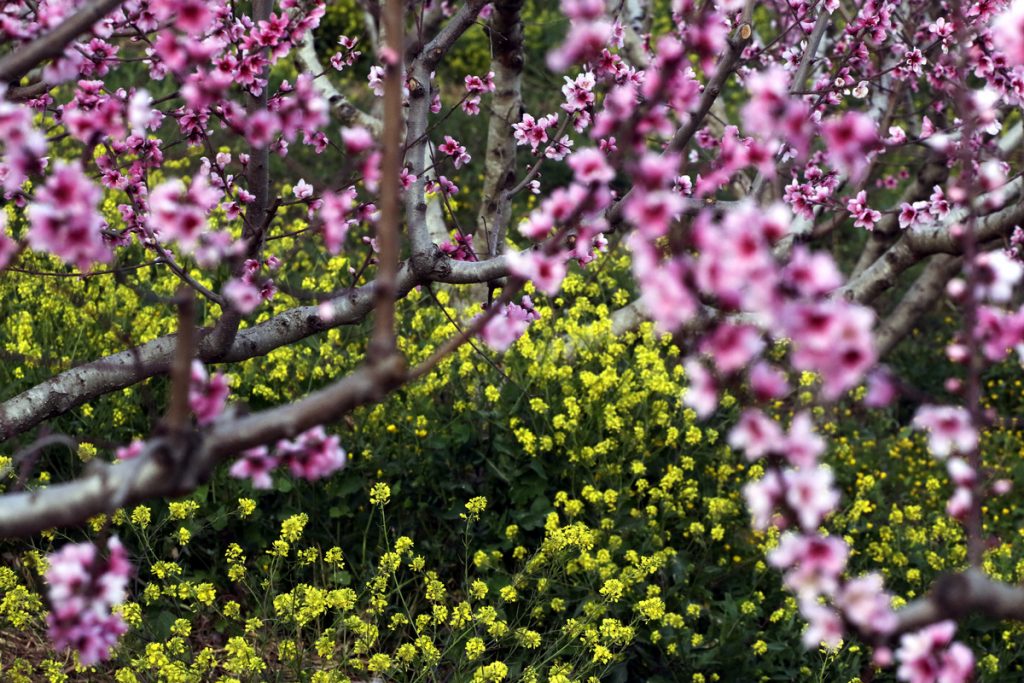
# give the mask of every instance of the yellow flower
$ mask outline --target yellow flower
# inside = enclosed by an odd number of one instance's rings
[[[280,535],[283,540],[293,543],[300,539],[304,529],[309,520],[307,513],[301,513],[289,517],[282,522]]]
[[[243,518],[251,515],[254,511],[257,503],[253,500],[248,498],[239,498],[238,501],[240,514]]]
[[[384,506],[388,504],[391,493],[390,488],[386,483],[378,482],[371,488],[369,500],[372,505]]]
[[[131,518],[132,522],[141,528],[146,528],[149,524],[151,520],[151,510],[147,506],[139,505],[132,511]]]
[[[480,637],[473,637],[466,642],[465,649],[466,657],[468,661],[474,661],[484,654],[486,650],[484,642]]]

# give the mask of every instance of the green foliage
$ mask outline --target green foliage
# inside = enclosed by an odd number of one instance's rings
[[[628,301],[626,257],[610,255],[566,280],[564,297],[539,306],[543,317],[503,358],[467,345],[429,377],[336,426],[352,456],[349,468],[320,486],[277,476],[275,490],[259,493],[223,473],[185,500],[142,505],[91,521],[86,536],[114,531],[125,541],[140,569],[124,614],[132,628],[106,668],[77,676],[120,680],[357,680],[380,674],[388,680],[829,680],[850,681],[862,671],[865,652],[853,642],[834,653],[802,651],[795,605],[763,558],[776,537],[751,533],[739,490],[757,471],[721,442],[732,408],[704,425],[679,403],[686,382],[672,340],[655,336],[649,325],[618,339],[611,335],[607,311]],[[898,413],[866,416],[819,409],[847,505],[829,526],[852,540],[854,572],[881,569],[902,601],[918,596],[938,573],[963,564],[962,533],[942,512],[948,485],[918,437],[893,425]],[[123,345],[117,330],[134,319],[133,341],[149,339],[173,325],[167,305],[137,308],[134,289],[73,278],[18,278],[12,273],[2,287],[40,301],[39,313],[15,324],[4,351],[49,362],[9,364],[4,380],[10,393],[67,364]],[[6,569],[0,575],[0,633],[31,642],[0,661],[6,680],[58,680],[73,667],[66,657],[44,650],[44,554],[69,538],[52,531],[28,545],[5,546]],[[365,336],[359,327],[334,331],[235,367],[234,395],[256,406],[278,403],[328,382],[361,361]],[[111,457],[110,448],[152,428],[138,396],[162,403],[163,383],[154,382],[81,407],[60,424],[83,439],[101,433],[111,441],[47,451],[29,485],[69,475],[82,460]],[[414,292],[400,307],[405,352],[415,363],[456,330],[448,320],[472,317],[441,290]],[[985,563],[989,573],[1011,581],[1024,577],[1020,512],[993,505],[989,529],[1000,539]],[[1019,671],[1018,627],[970,630],[989,670]],[[1023,440],[1018,432],[1002,430],[985,435],[987,463],[1001,473],[1019,475]],[[992,400],[1020,402],[1020,379],[993,377]],[[156,272],[153,289],[169,293],[174,282]],[[340,257],[328,264],[326,279],[348,267]],[[309,271],[300,251],[288,269]],[[74,323],[72,331],[52,322],[66,317]],[[295,304],[282,295],[275,308]]]

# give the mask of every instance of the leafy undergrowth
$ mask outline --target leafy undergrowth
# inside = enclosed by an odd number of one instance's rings
[[[866,648],[850,641],[835,652],[803,650],[795,604],[763,557],[777,535],[752,533],[739,490],[760,469],[726,447],[724,435],[737,410],[728,394],[715,417],[703,424],[680,402],[686,382],[673,339],[656,336],[649,325],[617,339],[611,334],[608,311],[627,302],[625,257],[608,256],[566,280],[564,300],[538,301],[541,317],[504,357],[467,345],[429,377],[333,427],[350,453],[349,467],[320,486],[277,476],[272,491],[257,491],[223,472],[187,499],[142,505],[92,520],[87,531],[47,533],[28,542],[5,544],[0,575],[0,676],[3,680],[230,681],[346,680],[445,681],[761,681],[786,680],[851,681],[864,674]],[[811,405],[813,376],[792,377],[799,390],[791,402],[775,406],[778,420],[809,406],[829,439],[831,463],[844,492],[844,508],[828,522],[830,531],[848,537],[854,549],[850,571],[881,570],[900,602],[920,596],[935,576],[964,564],[962,532],[943,512],[949,484],[918,436],[907,430],[908,405],[873,414]],[[49,651],[45,641],[44,556],[67,541],[110,533],[120,536],[137,565],[129,602],[120,608],[131,628],[109,662],[95,669],[78,669],[70,655]],[[338,330],[234,367],[234,400],[258,408],[289,399],[349,370],[362,358],[363,329]],[[161,396],[162,384],[156,381],[79,408],[57,424],[73,435],[106,434],[112,441],[47,450],[29,485],[65,478],[91,458],[112,459],[112,448],[146,432],[138,395]],[[472,314],[442,290],[414,292],[401,306],[405,352],[412,362],[426,356]],[[1023,519],[1011,496],[987,507],[992,543],[985,568],[1005,581],[1024,579]],[[1018,680],[1022,663],[1019,626],[968,624],[963,636],[977,651],[984,680]],[[985,463],[1001,476],[1020,476],[1024,438],[1008,427],[984,435]],[[116,301],[81,284],[61,282],[74,296],[47,299],[49,308],[76,307],[80,315],[118,316]],[[989,401],[1012,414],[1023,404],[1019,368],[1005,367],[989,377]],[[69,348],[62,332],[29,326],[7,341],[7,349]],[[918,332],[907,348],[935,348],[948,331],[941,321]],[[911,378],[928,372],[912,352],[897,357],[898,370]],[[112,340],[81,337],[76,354],[101,353]],[[7,369],[9,392],[33,378],[14,364]],[[158,335],[162,322],[155,320],[136,329]],[[29,287],[12,279],[4,287]]]

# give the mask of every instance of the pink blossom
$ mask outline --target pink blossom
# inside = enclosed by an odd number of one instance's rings
[[[826,517],[834,511],[840,500],[839,492],[834,488],[834,479],[831,469],[826,467],[815,467],[796,470],[788,469],[783,472],[783,479],[786,501],[796,515],[801,527],[806,531],[812,531],[818,527]]]
[[[933,456],[942,460],[955,451],[961,454],[970,454],[978,446],[978,434],[966,409],[954,406],[923,405],[918,410],[913,420],[914,428],[928,430],[928,447]]]
[[[821,373],[823,381],[822,394],[827,400],[835,400],[844,392],[857,385],[876,360],[871,330],[874,320],[874,313],[869,308],[833,300],[811,304],[797,304],[787,307],[783,313],[783,327],[788,330],[794,346],[792,361],[796,369]]]
[[[760,479],[746,483],[742,491],[748,509],[752,518],[752,526],[758,530],[764,531],[770,526],[777,507],[784,497],[784,489],[782,480],[777,470],[771,469]]]
[[[82,270],[87,270],[95,261],[108,262],[111,258],[110,249],[103,239],[102,230],[106,225],[96,208],[102,196],[100,189],[85,176],[78,162],[69,163],[58,161],[53,173],[36,193],[35,201],[29,204],[27,212],[29,222],[28,243],[33,249],[51,253]]]
[[[969,515],[974,506],[974,497],[971,489],[963,486],[959,486],[954,489],[954,493],[947,502],[946,510],[950,517],[963,522]]]
[[[373,147],[374,143],[373,137],[369,130],[361,126],[354,127],[342,127],[341,132],[342,140],[346,150],[350,154],[359,154]]]
[[[951,480],[956,486],[965,487],[973,487],[977,480],[977,472],[963,458],[957,457],[951,457],[946,461],[947,470]]]
[[[781,398],[790,390],[785,373],[779,369],[764,361],[758,361],[751,369],[749,377],[750,385],[756,399],[762,401]]]
[[[245,136],[249,143],[256,147],[268,147],[275,138],[281,131],[281,121],[278,115],[267,110],[258,110],[249,115],[245,125]]]
[[[595,103],[595,96],[593,92],[596,82],[594,75],[590,72],[585,72],[577,76],[575,80],[565,77],[565,84],[562,88],[562,92],[567,101],[561,107],[569,113],[583,111]]]
[[[992,24],[993,44],[1004,53],[1008,62],[1012,65],[1024,65],[1024,0],[1014,0],[1007,8],[1004,13],[998,16]]]
[[[288,467],[292,476],[312,481],[326,477],[346,466],[346,452],[340,445],[340,438],[336,435],[328,436],[322,426],[317,426],[301,434],[293,441],[281,440],[276,447],[276,454],[280,462]]]
[[[833,609],[819,603],[815,599],[807,598],[800,601],[800,614],[809,622],[802,636],[802,642],[807,649],[817,649],[823,644],[829,649],[833,650],[839,647],[843,637],[843,625],[839,614]]]
[[[205,175],[198,174],[187,189],[180,179],[168,180],[154,188],[149,195],[150,214],[147,222],[151,231],[157,236],[165,240],[174,240],[186,251],[192,251],[207,227],[206,215],[215,206],[222,196],[220,191],[210,187]]]
[[[604,154],[593,148],[586,148],[573,154],[568,158],[567,163],[574,172],[576,181],[584,185],[589,185],[593,183],[606,184],[611,182],[615,177],[615,172],[608,163]]]
[[[678,259],[659,262],[656,254],[649,244],[635,233],[629,237],[628,243],[634,254],[633,265],[633,272],[641,291],[641,302],[660,332],[673,332],[692,319],[697,311],[698,301],[685,280],[686,267],[682,261]]]
[[[271,454],[266,446],[259,446],[243,451],[240,458],[232,465],[229,472],[232,477],[243,479],[250,479],[253,487],[257,489],[269,489],[272,485],[272,479],[270,473],[280,464],[277,456]]]
[[[244,315],[249,314],[259,306],[263,299],[260,288],[251,282],[237,278],[232,278],[223,286],[222,293],[224,297],[236,310]]]
[[[832,595],[838,587],[838,578],[844,571],[849,553],[849,548],[842,539],[832,536],[805,535],[787,531],[781,538],[777,547],[768,553],[768,562],[776,568],[787,570],[783,578],[787,587],[801,597],[810,597],[822,594]]]
[[[352,218],[356,194],[355,188],[350,187],[338,193],[330,192],[324,192],[322,196],[323,203],[320,210],[321,228],[325,245],[329,253],[338,255],[350,227],[355,222]]]
[[[531,322],[540,317],[534,308],[532,302],[528,296],[523,296],[521,304],[509,303],[485,324],[480,333],[481,339],[492,349],[499,352],[507,350],[526,330]]]
[[[874,150],[879,141],[875,122],[865,114],[849,110],[840,117],[831,119],[822,124],[821,128],[830,161],[838,168],[847,173],[855,183],[860,180],[867,169],[870,155]]]
[[[648,238],[655,238],[663,236],[667,233],[673,220],[680,214],[685,206],[685,201],[678,193],[671,190],[645,191],[637,189],[628,197],[623,208],[623,217],[638,229],[639,233]]]
[[[557,295],[567,271],[564,255],[558,255],[550,256],[541,251],[535,250],[509,253],[506,258],[510,272],[522,278],[532,281],[537,289],[550,296]]]
[[[1024,265],[1012,258],[1002,249],[980,254],[975,258],[974,265],[978,282],[977,296],[996,302],[1008,302],[1014,294],[1017,285],[1024,273]]]
[[[201,361],[194,359],[191,369],[191,378],[189,390],[189,407],[196,416],[198,424],[203,425],[209,424],[223,412],[230,392],[227,377],[220,373],[215,373],[209,377]]]
[[[776,422],[759,410],[752,408],[748,408],[742,414],[739,420],[729,433],[728,440],[729,446],[734,449],[743,451],[748,461],[756,461],[770,452],[778,452],[783,444],[783,433],[781,427]]]
[[[812,252],[801,244],[794,248],[789,262],[783,271],[784,281],[796,290],[801,296],[814,297],[830,293],[842,284],[843,278],[830,254],[823,252]]]
[[[127,446],[117,448],[115,452],[115,457],[119,460],[130,460],[139,456],[144,450],[145,444],[142,440],[136,439]]]
[[[51,610],[47,618],[49,636],[58,650],[74,649],[78,652],[79,660],[83,666],[91,666],[109,658],[111,649],[128,628],[119,615],[111,614],[111,607],[125,601],[128,580],[132,570],[125,551],[118,538],[114,536],[107,541],[108,557],[104,559],[98,558],[96,546],[91,543],[68,544],[47,557],[48,567],[45,577],[49,587],[48,594]]]
[[[813,468],[826,449],[825,440],[815,432],[812,418],[808,411],[801,411],[793,418],[788,431],[782,443],[782,451],[788,461],[794,466],[803,469]]]
[[[605,4],[604,0],[562,0],[561,5],[561,9],[564,15],[572,20],[581,21],[592,21],[602,17],[605,11]]]
[[[313,194],[313,186],[306,182],[304,179],[300,179],[293,189],[293,193],[295,197],[301,200],[309,199]]]
[[[713,359],[715,367],[723,374],[730,374],[745,366],[764,349],[765,343],[759,330],[751,325],[737,325],[730,323],[723,323],[718,325],[712,333],[703,337],[700,344],[701,352],[709,355]]]
[[[868,377],[867,392],[864,398],[864,405],[874,408],[889,406],[898,395],[898,387],[895,379],[889,371],[883,368],[871,373]]]
[[[466,152],[466,148],[448,134],[444,136],[445,142],[437,146],[438,151],[452,157],[455,168],[460,168],[471,161],[470,155]]]
[[[612,24],[606,20],[574,22],[564,43],[558,48],[548,53],[547,58],[547,64],[554,72],[564,72],[573,64],[582,63],[596,59],[610,42],[612,35]]]
[[[884,579],[879,573],[870,573],[848,581],[843,586],[836,599],[836,605],[842,610],[845,617],[856,626],[870,633],[885,635],[895,628],[897,619],[890,606],[891,596],[884,591]]]
[[[956,629],[955,621],[947,620],[926,627],[918,631],[905,634],[901,637],[900,646],[896,652],[896,658],[899,663],[896,677],[909,683],[966,683],[971,677],[974,667],[974,657],[970,650],[963,644],[951,641]]]
[[[704,419],[712,414],[718,405],[717,387],[713,376],[700,362],[688,358],[685,363],[685,370],[690,382],[683,397],[683,403],[692,408],[700,419]]]
[[[8,219],[6,212],[0,212],[0,271],[5,270],[18,251],[18,245],[16,241],[9,237],[6,231]]]
[[[556,124],[558,119],[557,114],[553,114],[536,119],[528,113],[524,113],[521,122],[513,124],[513,135],[518,145],[530,144],[532,152],[536,153],[540,145],[546,143],[549,139],[547,131]]]
[[[905,202],[901,204],[898,218],[900,227],[904,229],[917,227],[927,223],[929,219],[929,214],[927,210],[929,207],[929,203],[925,201],[919,201],[912,204]]]

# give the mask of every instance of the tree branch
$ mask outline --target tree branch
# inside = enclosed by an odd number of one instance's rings
[[[875,332],[875,346],[880,357],[886,355],[909,333],[921,316],[930,311],[936,302],[942,297],[946,283],[961,269],[963,259],[951,255],[941,254],[933,257],[900,301],[882,321]]]
[[[402,163],[402,128],[404,4],[401,0],[385,0],[384,19],[386,46],[384,55],[385,69],[384,134],[381,170],[382,175],[380,199],[381,216],[376,225],[377,242],[380,250],[377,280],[374,299],[375,309],[374,324],[367,355],[375,362],[387,358],[395,352],[396,344],[394,325],[395,304],[397,296],[397,277],[399,265],[400,175]]]
[[[502,247],[511,212],[511,197],[504,192],[515,182],[514,169],[516,150],[512,125],[519,119],[522,106],[521,85],[524,60],[522,24],[520,14],[525,0],[500,0],[495,3],[489,26],[492,57],[490,69],[494,72],[495,91],[492,95],[485,158],[485,174],[482,198],[477,220],[476,245],[486,245],[486,254],[491,257],[497,255]]]
[[[379,137],[383,130],[383,123],[378,119],[359,109],[331,82],[316,54],[312,32],[309,32],[297,52],[298,59],[307,70],[315,76],[314,85],[324,98],[327,99],[336,118],[344,125],[348,126],[357,125],[368,129],[374,137]]]
[[[17,46],[0,59],[0,82],[14,84],[31,70],[46,60],[58,57],[64,53],[66,47],[80,35],[90,30],[95,24],[122,4],[123,0],[92,0],[60,24],[51,32],[34,40],[25,46]]]

